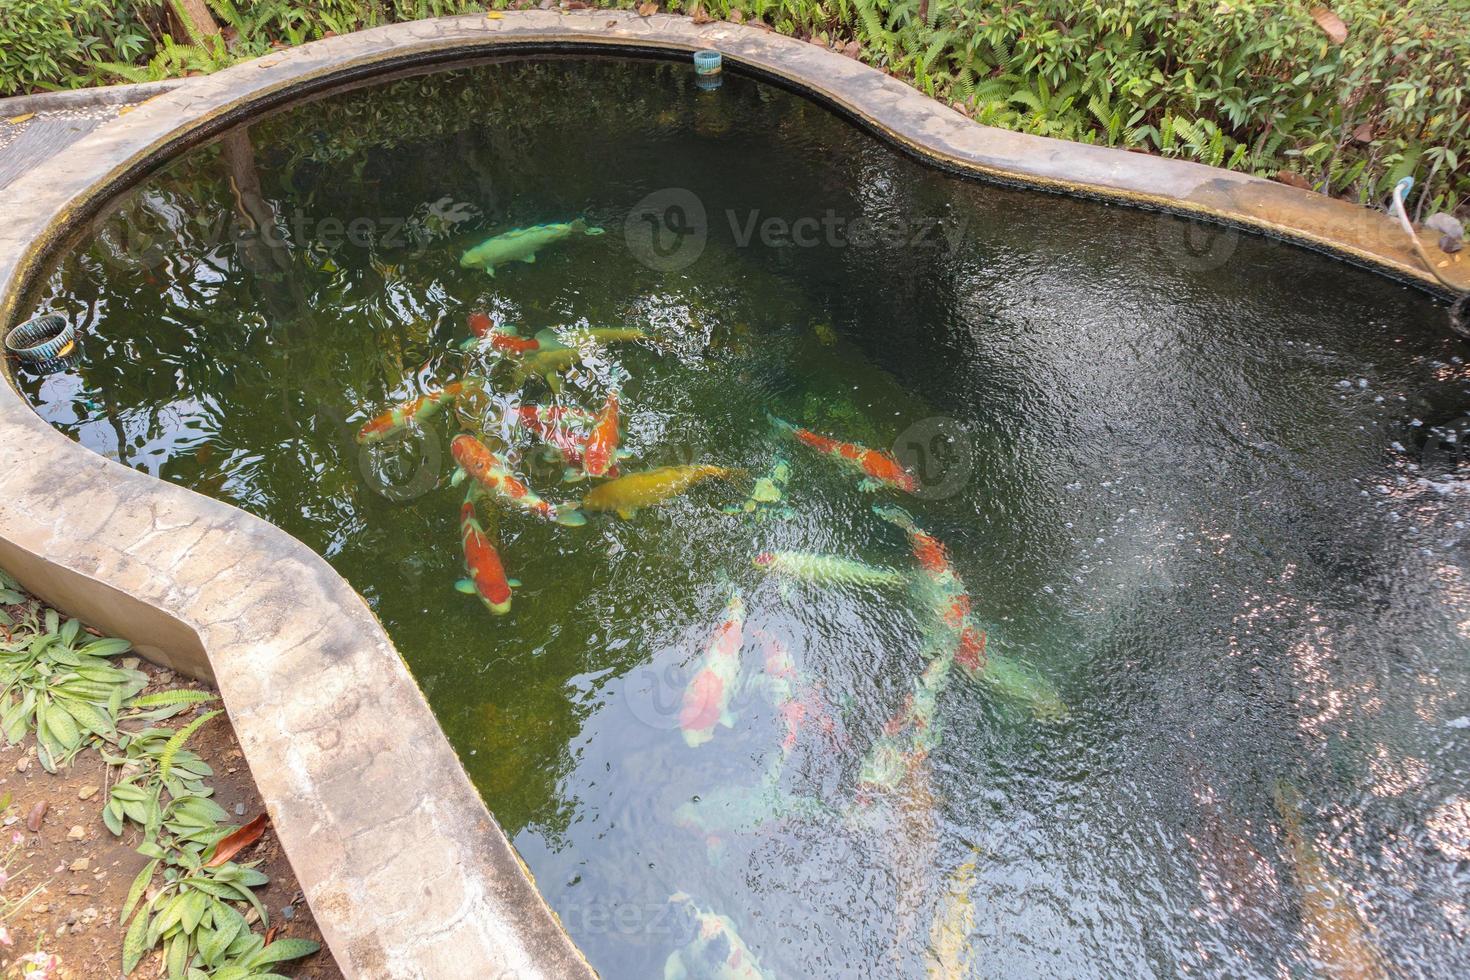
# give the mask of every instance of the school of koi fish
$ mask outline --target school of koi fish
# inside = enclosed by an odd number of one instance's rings
[[[782,638],[746,628],[746,605],[739,589],[731,585],[720,621],[710,633],[683,689],[676,723],[687,748],[697,750],[734,725],[736,694],[754,693],[767,702],[782,723],[781,745],[755,786],[721,787],[679,807],[674,823],[703,837],[711,863],[719,862],[724,840],[794,819],[835,819],[856,826],[887,820],[874,853],[892,853],[895,863],[933,860],[923,842],[937,840],[928,762],[943,736],[940,698],[955,677],[980,686],[1037,720],[1062,719],[1067,709],[1050,681],[995,649],[945,545],[893,501],[860,505],[863,513],[903,535],[910,554],[887,568],[836,555],[770,550],[742,559],[779,582],[783,596],[799,586],[885,590],[906,594],[922,624],[925,666],[862,755],[851,799],[839,805],[782,791],[780,774],[806,731],[839,738],[817,685],[806,679]],[[528,380],[538,378],[554,398],[563,394],[562,375],[610,345],[652,340],[642,329],[543,330],[530,337],[480,311],[469,313],[463,351],[489,355],[508,365],[509,389],[472,374],[387,410],[363,424],[356,437],[360,445],[380,444],[449,413],[461,427],[449,445],[456,466],[450,485],[467,485],[459,519],[465,576],[454,585],[497,617],[510,613],[518,581],[508,575],[497,537],[500,521],[520,515],[570,528],[587,526],[590,515],[610,514],[626,521],[709,480],[749,487],[744,499],[718,508],[733,519],[793,519],[784,491],[801,458],[823,457],[852,476],[860,492],[893,496],[919,492],[919,481],[891,453],[820,434],[770,414],[772,452],[769,470],[754,478],[739,469],[704,462],[633,470],[620,444],[627,409],[616,386],[595,408],[539,403],[524,397]],[[900,885],[898,949],[928,917],[927,972],[930,977],[968,976],[976,861],[973,857],[956,870],[947,891],[936,898]],[[730,917],[700,908],[682,891],[670,899],[691,912],[693,938],[667,958],[664,977],[755,978],[765,974]],[[580,220],[506,232],[467,251],[459,264],[493,273],[497,264],[534,261],[537,250],[576,234],[603,234]],[[584,484],[580,499],[546,500],[515,469],[518,457],[533,446],[564,464],[563,484]],[[491,395],[512,399],[490,427],[479,408]],[[1357,935],[1354,924],[1338,912],[1336,930]],[[905,846],[885,852],[884,838],[901,838]],[[1309,871],[1316,867],[1309,855],[1298,863]],[[448,411],[471,402],[477,411]],[[897,874],[900,883],[920,876]]]

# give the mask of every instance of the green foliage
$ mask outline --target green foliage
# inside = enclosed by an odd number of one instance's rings
[[[118,769],[101,816],[111,833],[121,836],[130,822],[143,830],[139,852],[150,860],[130,886],[119,921],[132,920],[124,936],[123,973],[130,975],[150,949],[162,946],[169,980],[245,980],[275,976],[272,965],[315,953],[319,945],[302,939],[281,939],[266,945],[237,906],[253,907],[263,926],[269,924],[266,909],[253,890],[269,882],[253,865],[227,861],[214,868],[204,866],[220,841],[236,831],[205,781],[214,771],[185,745],[220,709],[204,712],[178,730],[162,728],[125,729],[119,726],[171,716],[216,699],[206,691],[174,690],[138,695],[148,681],[141,672],[112,666],[107,660],[132,648],[126,640],[94,637],[75,619],[62,620],[57,612],[27,598],[13,579],[0,569],[0,713],[7,740],[14,745],[34,730],[41,764],[51,772],[70,762],[87,743],[98,747],[105,762]],[[148,894],[161,874],[161,885]]]
[[[862,60],[908,80],[922,91],[955,103],[980,122],[1041,135],[1143,150],[1268,175],[1290,169],[1324,191],[1367,203],[1382,202],[1400,175],[1419,177],[1418,210],[1457,210],[1470,198],[1470,80],[1470,6],[1458,0],[1335,0],[1329,5],[1349,26],[1347,42],[1336,46],[1311,18],[1312,0],[933,0],[667,0],[668,10],[759,19],[777,30],[839,47],[856,40]],[[448,0],[208,0],[225,32],[201,45],[181,44],[169,35],[162,0],[138,0],[109,7],[103,0],[8,0],[0,9],[0,93],[118,79],[138,81],[217,69],[272,49],[384,23],[481,10],[485,4]],[[600,0],[603,6],[627,7],[629,0]],[[495,8],[526,5],[493,0]]]

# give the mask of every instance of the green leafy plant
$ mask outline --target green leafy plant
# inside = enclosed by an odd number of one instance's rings
[[[76,619],[66,619],[26,597],[14,580],[0,570],[0,720],[12,745],[35,731],[40,762],[51,772],[69,763],[86,745],[93,745],[117,772],[101,816],[111,833],[121,836],[131,822],[143,831],[138,851],[149,860],[130,887],[118,921],[129,922],[123,945],[123,972],[130,975],[150,950],[161,947],[169,980],[271,980],[271,966],[314,953],[319,944],[289,937],[269,943],[254,931],[240,907],[253,909],[263,927],[268,926],[267,910],[253,891],[269,880],[253,863],[237,864],[232,857],[259,837],[266,823],[263,816],[243,827],[226,825],[227,813],[212,800],[213,791],[206,781],[214,772],[186,743],[222,710],[206,710],[179,728],[129,726],[150,723],[207,705],[217,697],[203,691],[171,690],[142,695],[148,679],[140,671],[116,667],[108,659],[131,649],[128,641],[93,636]]]

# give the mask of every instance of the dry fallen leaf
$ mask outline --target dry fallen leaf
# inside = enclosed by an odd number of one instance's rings
[[[491,10],[493,11],[487,11],[485,17],[489,20],[496,20],[503,19],[503,13]]]
[[[690,16],[693,24],[697,26],[713,22],[714,18],[708,15],[703,6],[697,5],[690,11]]]
[[[228,862],[238,853],[256,842],[264,832],[268,819],[266,815],[262,813],[240,828],[220,840],[216,847],[214,855],[204,866],[208,868],[218,867]]]
[[[30,112],[8,118],[6,121],[11,124],[20,124],[29,120],[35,116],[35,112]]]
[[[648,17],[658,12],[658,4],[650,1],[642,3],[637,7],[637,14],[641,17]]]
[[[1275,180],[1284,184],[1306,190],[1312,190],[1312,184],[1305,178],[1300,175],[1290,171],[1284,170],[1280,170],[1275,176]]]
[[[1370,121],[1361,123],[1354,129],[1353,136],[1354,140],[1361,143],[1370,143],[1374,139],[1375,131],[1375,125]]]
[[[737,8],[730,10],[726,18],[732,23],[739,24],[743,22],[745,18],[744,12]]]
[[[1310,11],[1313,19],[1333,44],[1341,45],[1346,41],[1348,34],[1347,26],[1339,16],[1328,7],[1315,7]]]

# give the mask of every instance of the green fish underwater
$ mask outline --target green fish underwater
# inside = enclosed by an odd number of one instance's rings
[[[464,253],[459,261],[462,268],[481,268],[492,277],[496,266],[515,261],[533,264],[538,250],[581,232],[589,236],[603,235],[604,229],[586,224],[585,220],[579,218],[571,222],[545,224],[508,231],[487,240]]]
[[[907,583],[909,577],[896,570],[874,566],[858,561],[835,556],[793,551],[768,552],[757,554],[753,560],[756,567],[768,573],[815,584],[859,585],[877,588],[897,587]]]
[[[665,963],[664,980],[761,980],[764,976],[756,957],[739,935],[732,920],[728,917],[698,908],[689,896],[681,892],[670,897],[670,902],[688,905],[693,914],[694,936],[684,947],[670,954]]]

